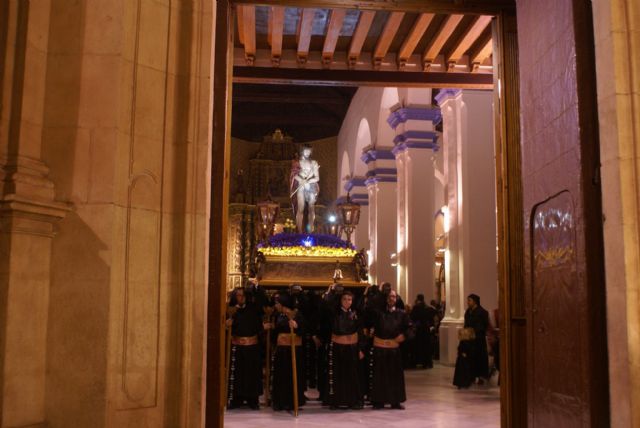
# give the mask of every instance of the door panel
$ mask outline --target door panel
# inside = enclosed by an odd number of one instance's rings
[[[580,323],[582,307],[578,304],[582,299],[578,286],[576,255],[577,250],[574,203],[570,192],[565,191],[536,206],[532,216],[532,262],[533,266],[531,319],[533,330],[531,354],[542,358],[533,358],[532,367],[534,383],[532,402],[537,404],[534,420],[535,426],[583,427],[580,415],[584,415],[585,399],[585,387],[581,373],[584,363],[581,352],[584,335]]]
[[[608,408],[608,376],[602,232],[601,193],[598,174],[599,156],[591,3],[587,0],[562,1],[550,0],[519,0],[517,4],[519,46],[523,204],[525,220],[525,276],[528,353],[527,357],[528,423],[529,427],[605,427],[609,425]]]

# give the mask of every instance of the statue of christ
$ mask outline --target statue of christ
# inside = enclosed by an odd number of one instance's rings
[[[293,208],[296,218],[296,224],[298,233],[313,232],[315,228],[315,205],[319,191],[319,166],[317,161],[310,159],[312,152],[312,146],[304,145],[301,149],[299,158],[293,161],[291,172],[291,196]],[[308,206],[308,229],[304,224],[304,216],[305,202]]]

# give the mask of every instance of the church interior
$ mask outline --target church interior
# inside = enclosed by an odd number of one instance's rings
[[[359,427],[640,427],[640,5],[633,0],[5,0],[0,3],[0,428],[133,427]],[[251,400],[239,401],[248,373],[253,373]],[[425,329],[417,314],[419,307],[435,311]],[[357,400],[346,403],[331,400],[346,391]]]

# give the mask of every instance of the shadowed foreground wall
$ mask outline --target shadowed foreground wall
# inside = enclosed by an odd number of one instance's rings
[[[2,426],[102,427],[197,426],[202,422],[202,381],[204,342],[208,191],[211,115],[211,65],[213,1],[95,0],[8,0],[0,5],[0,86],[2,99],[0,120],[1,224],[0,297]]]

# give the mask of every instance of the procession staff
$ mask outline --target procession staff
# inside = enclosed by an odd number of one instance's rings
[[[284,312],[290,320],[289,326],[290,328],[290,337],[292,377],[292,389],[294,416],[298,416],[299,407],[298,396],[297,392],[298,390],[297,365],[296,358],[296,336],[294,328],[296,327],[295,318],[295,310],[288,310]]]
[[[274,410],[295,410],[296,404],[293,397],[297,397],[297,405],[301,406],[305,404],[304,392],[306,383],[304,377],[304,361],[302,345],[303,323],[304,323],[302,315],[299,311],[294,311],[294,301],[289,293],[282,292],[277,295],[275,308],[277,312],[274,319],[274,334],[277,345],[272,357],[271,372],[271,402]],[[295,375],[297,395],[292,388]]]
[[[255,410],[259,409],[258,399],[262,392],[262,367],[258,337],[263,328],[262,309],[248,301],[243,288],[238,288],[233,291],[232,302],[236,304],[230,308],[232,314],[226,322],[229,332],[230,344],[229,348],[230,352],[228,370],[228,391],[227,408],[232,409],[245,404]]]
[[[387,295],[386,307],[375,315],[373,326],[374,336],[373,346],[370,352],[370,389],[369,397],[374,409],[381,409],[386,404],[391,404],[391,409],[404,409],[401,403],[406,401],[406,396],[400,344],[405,341],[410,327],[409,317],[403,310],[396,307],[397,294],[393,289]]]

